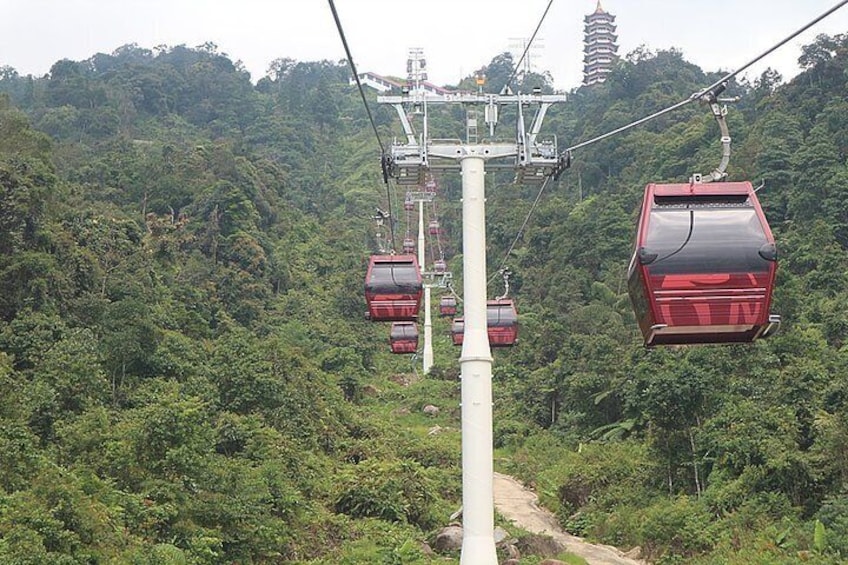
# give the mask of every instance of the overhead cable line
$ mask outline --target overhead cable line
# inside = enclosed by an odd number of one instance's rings
[[[542,184],[530,210],[505,255],[499,267],[497,272],[492,275],[487,282],[487,286],[491,284],[497,274],[503,272],[506,263],[512,251],[519,240],[522,236],[527,225],[548,183],[549,176]],[[539,21],[518,62],[514,65],[514,69],[505,84],[504,89],[508,88],[516,76],[535,39],[552,5],[553,0],[549,0],[548,4]]]
[[[345,50],[347,59],[353,73],[357,86],[359,92],[367,113],[369,121],[371,125],[381,152],[381,162],[383,179],[386,186],[386,190],[389,210],[390,215],[389,220],[389,226],[391,241],[390,248],[394,249],[395,239],[394,227],[395,209],[397,207],[392,204],[391,192],[388,180],[388,164],[386,151],[381,139],[361,82],[339,17],[333,0],[328,0],[339,34]]]
[[[548,4],[543,14],[530,39],[526,45],[523,53],[518,62],[514,66],[512,73],[507,80],[505,84],[507,88],[515,78],[521,65],[528,53],[538,32],[542,25],[549,10],[550,10],[553,0],[549,0]]]
[[[432,204],[432,215],[436,222],[436,234],[435,232],[437,247],[438,247],[439,259],[444,260],[444,252],[441,240],[442,230],[442,225],[437,212],[436,202],[434,198],[431,204]],[[429,233],[429,227],[428,230]]]
[[[339,34],[345,50],[348,61],[352,71],[360,94],[368,116],[369,120],[382,153],[385,153],[385,149],[379,134],[362,86],[358,73],[337,12],[335,7],[334,0],[328,0]]]
[[[531,217],[533,214],[551,177],[547,177],[542,184],[538,193],[519,230],[505,254],[503,259],[497,271],[491,275],[487,283],[488,286],[493,282],[497,275],[502,273],[509,258],[514,248],[520,239],[522,237]]]
[[[564,156],[568,156],[573,151],[623,132],[680,108],[694,101],[702,100],[722,87],[731,79],[765,57],[847,4],[848,0],[842,0],[833,7],[736,70],[724,76],[712,84],[693,94],[688,98],[659,111],[611,131],[568,148],[563,152]],[[504,267],[518,241],[523,235],[527,225],[551,177],[548,177],[542,185],[522,225],[504,256],[497,272],[490,277],[487,284],[491,284]],[[521,59],[507,82],[507,85],[512,81],[532,41],[532,38]],[[534,38],[550,7],[553,0],[550,1],[533,36]]]
[[[841,0],[836,5],[753,59],[735,71],[729,73],[718,80],[687,98],[671,106],[599,136],[577,144],[565,150],[565,154],[618,134],[684,106],[692,102],[701,100],[722,85],[763,58],[782,46],[848,3],[848,0]]]

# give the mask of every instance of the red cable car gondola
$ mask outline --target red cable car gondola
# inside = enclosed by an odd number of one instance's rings
[[[701,184],[650,184],[646,186],[634,254],[628,270],[628,290],[646,346],[746,342],[773,334],[780,322],[779,316],[769,314],[777,264],[775,243],[764,214],[750,182],[717,182]]]
[[[440,235],[441,231],[439,221],[435,219],[429,221],[428,227],[428,231],[429,235],[433,236]]]
[[[452,322],[451,333],[451,337],[453,345],[458,346],[463,345],[464,331],[464,318],[460,317],[458,318],[454,318]]]
[[[517,312],[512,299],[500,299],[498,300],[492,300],[487,302],[487,329],[489,341],[491,347],[508,347],[514,345],[517,339],[518,325],[518,321]]]
[[[365,281],[365,295],[371,321],[414,321],[417,316],[423,292],[423,283],[416,256],[412,255],[371,255]]]
[[[447,263],[443,260],[440,259],[433,262],[433,272],[440,275],[445,273],[447,269]]]
[[[408,237],[403,239],[402,246],[402,252],[405,254],[414,254],[416,250],[416,246],[415,241],[413,238]]]
[[[418,347],[419,334],[415,322],[396,321],[392,323],[390,331],[390,339],[391,351],[396,354],[415,353]]]
[[[457,311],[457,302],[456,298],[452,295],[445,295],[441,297],[439,307],[439,312],[441,316],[454,316]]]
[[[517,341],[518,323],[517,312],[511,298],[487,301],[487,332],[490,347],[506,347],[513,346]],[[453,345],[462,345],[464,336],[464,318],[455,318],[452,323],[451,334]]]

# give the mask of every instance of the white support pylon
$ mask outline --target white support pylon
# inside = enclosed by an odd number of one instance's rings
[[[429,372],[433,364],[432,331],[431,304],[431,287],[429,283],[425,281],[424,290],[424,330],[423,363],[422,370],[425,375]],[[424,233],[424,200],[419,200],[418,243],[418,260],[422,274],[426,271],[425,236]]]
[[[424,333],[423,358],[423,374],[428,374],[434,363],[434,358],[432,342],[432,328],[431,305],[431,288],[429,284],[424,287],[424,306],[425,310]]]
[[[547,110],[552,104],[566,101],[566,95],[546,95],[535,91],[531,94],[513,94],[508,89],[505,94],[455,93],[440,95],[416,93],[399,96],[378,96],[378,102],[393,104],[406,134],[406,143],[392,145],[390,171],[400,184],[416,184],[437,162],[440,168],[456,168],[453,164],[459,163],[463,186],[463,220],[464,340],[461,357],[462,470],[463,474],[463,538],[460,565],[497,565],[494,535],[492,360],[486,324],[486,271],[484,162],[494,161],[493,166],[501,165],[509,158],[516,173],[516,183],[540,182],[552,175],[557,175],[570,164],[567,154],[558,153],[555,137],[541,138],[540,131]],[[428,129],[428,107],[435,104],[483,105],[490,138],[485,145],[478,145],[476,140],[431,140]],[[498,142],[493,139],[500,106],[516,104],[516,142]],[[411,106],[424,106],[423,135],[416,134],[405,107]],[[537,109],[529,127],[525,123],[523,109],[535,105]]]
[[[494,536],[493,447],[492,417],[492,357],[488,338],[486,303],[487,296],[486,265],[484,159],[474,154],[473,147],[468,147],[469,152],[461,161],[463,196],[463,258],[464,334],[461,358],[461,408],[463,495],[463,539],[460,565],[498,565]]]

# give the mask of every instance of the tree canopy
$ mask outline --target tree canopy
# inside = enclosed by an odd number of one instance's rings
[[[367,255],[375,250],[372,210],[388,207],[374,134],[345,62],[278,60],[255,86],[239,63],[209,45],[147,48],[130,45],[80,61],[60,60],[40,79],[0,67],[0,384],[0,561],[11,563],[427,563],[417,544],[445,522],[461,500],[459,433],[428,434],[433,422],[458,431],[457,353],[450,345],[448,320],[436,321],[436,366],[429,376],[411,380],[409,361],[389,354],[386,328],[365,321],[362,285]],[[714,167],[721,155],[719,133],[708,111],[695,105],[575,152],[573,165],[547,191],[516,242],[516,235],[536,193],[497,173],[488,185],[488,265],[499,265],[507,250],[521,322],[520,345],[495,355],[495,437],[500,467],[534,483],[571,532],[626,547],[641,546],[647,557],[669,563],[831,562],[848,554],[846,332],[848,253],[847,39],[821,35],[801,55],[804,72],[787,84],[768,70],[754,84],[733,81],[728,90],[742,99],[729,110],[733,147],[729,178],[765,182],[759,193],[781,253],[774,309],[784,317],[783,329],[771,340],[748,345],[644,350],[627,297],[625,275],[644,183],[677,180]],[[719,76],[690,64],[680,52],[637,50],[622,60],[604,84],[572,90],[567,103],[550,110],[546,125],[563,145],[592,138],[686,98]],[[446,257],[459,277],[460,179],[446,172],[440,179]],[[512,57],[502,53],[481,67],[489,90],[500,91],[512,74]],[[520,73],[512,88],[553,91],[549,75]],[[398,131],[391,111],[376,108],[374,121],[385,140]],[[434,131],[462,132],[461,115],[434,116]],[[437,420],[427,420],[420,410],[435,399],[446,406]],[[457,86],[477,87],[472,75]]]

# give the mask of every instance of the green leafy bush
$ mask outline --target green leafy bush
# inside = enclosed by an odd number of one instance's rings
[[[339,492],[334,505],[336,511],[355,517],[372,517],[391,522],[407,522],[425,529],[432,527],[437,521],[433,511],[438,497],[436,488],[430,472],[419,464],[411,460],[381,461],[367,460],[358,465],[349,466],[342,472],[339,482]]]

